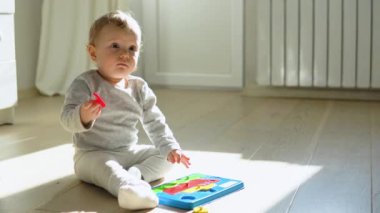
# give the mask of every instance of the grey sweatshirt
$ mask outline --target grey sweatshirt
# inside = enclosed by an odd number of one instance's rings
[[[142,78],[131,76],[128,80],[128,85],[125,89],[125,82],[121,82],[114,86],[103,79],[95,69],[82,74],[75,79],[70,86],[67,92],[61,114],[61,123],[64,128],[73,133],[73,141],[76,148],[80,150],[105,150],[120,151],[138,143],[138,130],[136,124],[140,121],[151,141],[159,150],[162,156],[167,156],[170,151],[174,149],[181,149],[167,124],[164,116],[156,104],[156,97],[148,85]],[[80,105],[84,102],[93,99],[92,92],[97,92],[106,103],[106,107],[102,109],[101,115],[88,126],[84,126],[80,120]]]

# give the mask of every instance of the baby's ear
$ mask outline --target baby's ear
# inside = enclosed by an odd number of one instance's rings
[[[96,47],[94,45],[90,44],[88,44],[87,47],[87,51],[92,60],[95,61],[96,59]]]

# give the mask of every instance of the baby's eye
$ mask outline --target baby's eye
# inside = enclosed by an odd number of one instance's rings
[[[138,49],[137,48],[136,46],[130,46],[129,49],[129,51],[134,52]]]
[[[113,48],[120,48],[120,45],[117,43],[112,43],[111,46]]]

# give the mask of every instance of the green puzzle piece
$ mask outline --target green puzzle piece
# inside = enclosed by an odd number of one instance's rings
[[[198,179],[204,177],[204,175],[196,173],[182,178],[177,180],[172,181],[168,183],[163,184],[152,189],[156,193],[160,193],[164,191],[166,189],[174,187],[180,184],[185,183],[192,180]]]

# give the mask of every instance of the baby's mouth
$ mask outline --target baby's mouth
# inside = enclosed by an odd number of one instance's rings
[[[128,64],[124,63],[117,63],[117,66],[125,67],[129,67]]]

